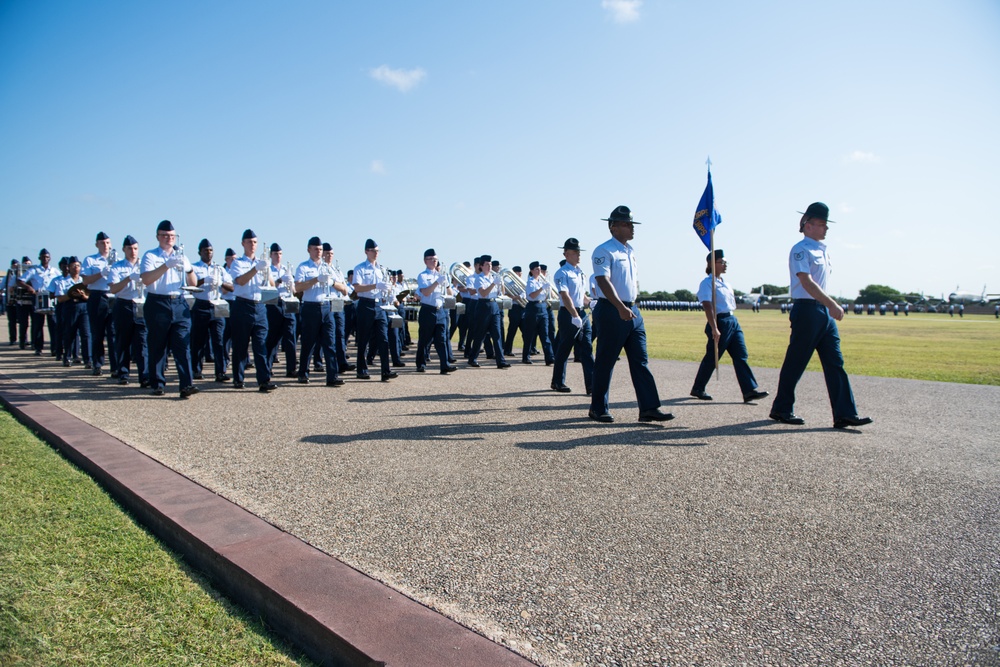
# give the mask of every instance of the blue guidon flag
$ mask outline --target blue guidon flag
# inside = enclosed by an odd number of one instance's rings
[[[714,203],[714,194],[711,176],[711,172],[709,170],[707,184],[696,211],[693,224],[694,229],[705,246],[711,251],[711,233],[722,221],[721,216],[715,208]]]

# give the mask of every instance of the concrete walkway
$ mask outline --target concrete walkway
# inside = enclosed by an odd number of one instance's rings
[[[182,402],[173,384],[163,398],[8,348],[0,348],[0,389],[8,398],[23,388],[120,440],[288,533],[531,660],[544,665],[663,665],[1000,664],[1000,447],[997,443],[1000,388],[863,377],[852,378],[859,406],[877,422],[858,430],[834,431],[821,374],[806,374],[795,410],[808,420],[805,427],[784,426],[766,419],[770,404],[743,405],[730,366],[708,386],[714,402],[686,400],[695,364],[652,361],[665,406],[678,416],[664,426],[639,424],[625,363],[618,365],[612,388],[613,426],[588,421],[585,395],[551,393],[545,365],[466,369],[448,377],[404,371],[391,383],[354,381],[339,389],[286,381],[270,396],[202,382],[203,394]],[[339,588],[322,593],[374,637],[391,635],[399,617],[381,610],[363,617]],[[407,656],[364,654],[391,665],[453,664],[420,658],[439,643],[418,644],[418,630],[402,634]],[[517,657],[490,643],[491,657],[471,664],[516,664]],[[763,388],[774,391],[778,371],[755,368]],[[571,366],[568,385],[582,390],[579,366]]]

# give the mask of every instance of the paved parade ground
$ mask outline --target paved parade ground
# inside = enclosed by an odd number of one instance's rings
[[[16,349],[0,347],[0,391],[28,390],[305,542],[540,665],[1000,665],[1000,387],[852,376],[859,409],[876,423],[860,429],[834,430],[821,373],[807,373],[799,386],[796,410],[808,424],[788,427],[768,419],[770,400],[743,405],[731,366],[709,384],[712,403],[687,399],[696,363],[650,361],[665,406],[677,419],[663,424],[640,424],[624,359],[616,368],[611,396],[612,425],[589,421],[580,368],[570,364],[567,395],[549,391],[550,371],[543,365],[462,369],[449,377],[405,368],[392,383],[353,380],[338,389],[281,379],[271,395],[202,381],[200,395],[181,401],[174,382],[162,398]],[[762,388],[775,392],[777,369],[755,369]]]

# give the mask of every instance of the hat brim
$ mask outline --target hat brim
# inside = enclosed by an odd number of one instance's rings
[[[827,217],[826,222],[831,223],[835,223],[837,222],[833,220],[828,218]],[[805,212],[797,211],[797,213],[801,215],[805,215]]]
[[[586,250],[582,248],[576,247],[570,247],[562,246],[557,248],[564,250],[575,250],[579,252],[585,252]]]
[[[607,218],[605,219],[601,219],[602,221],[615,222],[624,222],[628,220]],[[641,224],[643,223],[636,221],[632,220],[628,222],[630,222],[635,225],[636,224]]]

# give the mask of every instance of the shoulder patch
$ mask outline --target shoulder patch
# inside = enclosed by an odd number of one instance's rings
[[[799,251],[794,254],[793,257],[795,261],[800,261],[804,259],[805,254],[803,251]]]
[[[599,257],[594,257],[593,259],[593,263],[597,265],[603,265],[605,261],[605,257],[601,256]]]

